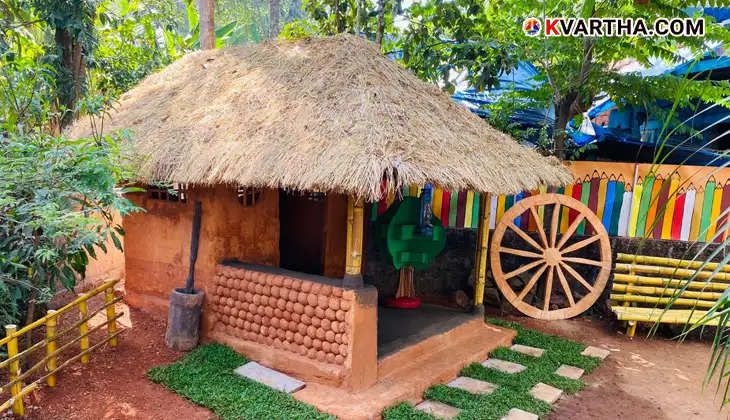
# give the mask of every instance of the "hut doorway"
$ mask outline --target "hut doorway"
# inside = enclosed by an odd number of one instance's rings
[[[280,237],[279,247],[280,253],[280,266],[286,269],[311,274],[322,275],[324,266],[324,233],[326,206],[324,194],[313,192],[300,193],[281,189],[279,200]]]

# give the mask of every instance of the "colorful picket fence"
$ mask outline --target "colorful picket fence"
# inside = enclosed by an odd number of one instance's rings
[[[550,191],[570,196],[586,205],[599,217],[610,236],[632,237],[705,242],[710,241],[727,222],[727,216],[719,218],[730,205],[730,177],[724,184],[717,182],[714,176],[708,176],[699,187],[681,180],[679,175],[662,176],[651,173],[637,179],[636,185],[626,181],[623,175],[608,175],[595,171],[572,184]],[[453,192],[435,188],[432,207],[433,214],[441,219],[447,228],[476,228],[481,195],[470,191]],[[491,196],[490,228],[494,228],[504,213],[521,200],[547,191],[543,188],[514,195]],[[399,197],[394,191],[390,191],[385,199],[373,206],[372,221],[385,212]],[[515,224],[525,231],[536,231],[536,221],[531,217],[525,214],[515,219]],[[577,212],[563,209],[560,218],[560,232],[563,233],[577,216]],[[422,187],[410,186],[403,189],[402,196],[419,196]],[[590,234],[590,227],[583,222],[577,229],[577,234]],[[720,242],[727,237],[727,230],[714,240]],[[542,208],[538,214],[542,218]]]
[[[446,227],[453,228],[477,228],[478,223],[480,200],[482,199],[481,194],[470,191],[464,191],[452,192],[436,188],[433,193],[432,208],[434,216],[438,217]],[[371,220],[376,220],[378,216],[382,214],[399,198],[395,191],[391,191],[387,193],[383,193],[387,198],[378,202],[373,206]],[[400,195],[402,197],[419,197],[423,186],[417,186],[413,185],[404,187]]]

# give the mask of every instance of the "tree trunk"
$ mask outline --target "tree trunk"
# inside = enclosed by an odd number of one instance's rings
[[[59,98],[60,106],[65,107],[66,113],[61,118],[57,125],[60,130],[73,120],[75,113],[75,108],[77,100],[82,97],[85,83],[85,56],[82,45],[79,39],[74,39],[69,31],[65,29],[56,29],[55,34],[55,42],[61,51],[61,67],[59,70],[56,83],[59,91]]]
[[[340,5],[339,0],[334,0],[333,7],[334,11],[335,23],[335,32],[336,34],[341,32],[341,22]]]
[[[356,36],[360,36],[361,29],[362,9],[362,0],[357,0],[356,18],[355,27],[355,34]]]
[[[269,16],[270,20],[269,31],[269,35],[270,39],[275,39],[279,36],[280,28],[280,0],[269,0]]]
[[[26,313],[25,325],[31,324],[34,320],[36,309],[36,301],[38,297],[38,287],[34,286],[29,297],[28,305]],[[25,336],[25,349],[31,348],[32,344],[32,334],[28,332]],[[24,370],[28,368],[28,358],[23,358],[22,360],[23,368]]]
[[[378,11],[377,22],[376,37],[375,42],[382,46],[383,35],[385,23],[385,0],[378,0]]]
[[[555,105],[555,119],[553,129],[554,155],[561,160],[565,160],[565,139],[566,135],[565,130],[571,117],[571,103],[566,103],[564,99]]]
[[[200,46],[201,50],[214,49],[216,36],[215,35],[214,8],[214,0],[196,0],[198,8],[199,16]]]
[[[292,0],[292,2],[289,8],[287,18],[285,23],[291,22],[292,21],[301,17],[301,8],[302,10],[301,0]]]

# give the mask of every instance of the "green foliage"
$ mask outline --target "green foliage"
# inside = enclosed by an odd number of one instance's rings
[[[584,381],[570,379],[554,374],[555,370],[562,364],[566,364],[582,368],[589,372],[602,363],[600,359],[579,355],[586,348],[582,344],[559,337],[524,328],[516,323],[494,319],[487,319],[492,324],[517,330],[516,343],[541,348],[546,351],[539,359],[504,348],[495,349],[489,356],[525,365],[528,369],[516,374],[508,374],[486,368],[479,364],[474,363],[464,368],[459,375],[476,378],[499,386],[493,393],[485,395],[475,395],[463,390],[442,385],[433,386],[425,392],[423,398],[442,402],[464,410],[456,419],[500,419],[512,408],[517,408],[543,416],[549,413],[551,409],[550,405],[529,395],[529,391],[538,381],[561,389],[569,394],[575,393],[584,386]],[[409,420],[432,419],[432,417],[416,410],[408,404],[403,403],[387,409],[382,413],[385,420]]]
[[[131,189],[118,187],[122,181],[131,177],[131,165],[122,160],[123,148],[120,139],[111,136],[73,141],[37,133],[9,133],[7,137],[0,139],[0,274],[0,300],[12,299],[11,310],[0,315],[17,318],[17,309],[25,308],[28,303],[42,303],[52,296],[59,284],[69,289],[74,286],[78,277],[83,278],[90,258],[95,260],[98,252],[107,252],[106,243],[111,243],[121,250],[122,227],[115,222],[114,214],[118,212],[122,217],[139,209],[122,195]]]
[[[217,25],[224,26],[236,21],[236,28],[230,35],[229,44],[237,44],[259,42],[269,38],[269,7],[268,2],[252,0],[217,0],[215,15]],[[301,18],[303,13],[301,0],[285,0],[280,2],[281,15],[279,21],[285,24]]]
[[[366,0],[305,0],[304,9],[308,17],[292,21],[283,28],[282,36],[291,39],[320,35],[331,35],[342,32],[355,33],[357,26],[357,7],[358,1],[361,3],[360,22],[360,32],[369,39],[374,39],[376,34],[378,9],[376,1]],[[401,13],[400,2],[385,1],[384,33],[393,35],[398,32],[394,24],[394,17]],[[386,38],[386,46],[390,44]]]
[[[708,41],[725,42],[730,39],[730,31],[706,18],[706,37],[611,37],[597,38],[526,36],[521,27],[524,18],[531,16],[556,15],[563,17],[602,17],[643,18],[650,22],[659,17],[687,16],[683,10],[695,4],[688,1],[673,2],[658,0],[642,6],[631,0],[573,2],[568,0],[483,2],[472,0],[457,0],[453,2],[430,0],[424,3],[415,3],[407,12],[409,23],[398,43],[403,52],[403,63],[422,78],[442,85],[445,90],[454,91],[457,77],[463,77],[478,91],[497,86],[499,73],[513,69],[521,61],[531,62],[541,71],[539,79],[545,81],[541,89],[527,92],[513,92],[517,97],[532,101],[540,106],[554,105],[556,113],[554,137],[561,139],[553,151],[560,155],[567,154],[562,143],[564,129],[569,120],[588,109],[598,96],[607,95],[620,104],[635,104],[649,108],[655,100],[680,98],[685,106],[698,99],[711,103],[729,94],[729,83],[698,80],[684,83],[681,77],[665,75],[647,78],[634,74],[621,74],[615,67],[620,60],[632,59],[649,66],[650,59],[659,57],[674,62],[681,60],[680,49],[685,48],[700,57],[705,52]],[[680,96],[679,85],[683,86]]]
[[[108,0],[101,3],[97,8],[94,22],[99,38],[99,44],[93,55],[93,60],[90,64],[93,78],[92,84],[101,92],[114,96],[118,96],[132,87],[149,74],[167,65],[187,51],[174,43],[168,45],[163,33],[168,32],[175,34],[182,31],[181,25],[182,14],[173,1],[147,2],[123,0],[112,1]]]
[[[333,419],[329,415],[319,412],[315,408],[296,400],[289,394],[277,391],[265,386],[234,374],[233,370],[247,362],[246,358],[224,345],[214,343],[199,347],[179,361],[169,365],[150,369],[147,374],[149,379],[165,386],[195,403],[209,408],[218,416],[223,419]]]

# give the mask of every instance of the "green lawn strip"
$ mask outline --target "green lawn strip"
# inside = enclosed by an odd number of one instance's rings
[[[233,419],[333,419],[334,417],[321,413],[313,407],[296,400],[289,394],[277,391],[265,386],[234,374],[233,370],[247,362],[246,358],[229,347],[216,343],[199,347],[179,361],[166,366],[152,368],[147,373],[148,379],[165,386],[195,403],[207,407],[224,420]]]
[[[457,418],[459,420],[469,420],[480,419],[489,420],[503,418],[511,408],[520,408],[541,415],[549,413],[551,409],[549,404],[535,399],[528,394],[516,392],[508,388],[501,388],[488,395],[475,395],[463,390],[442,385],[437,385],[428,389],[424,394],[423,398],[438,401],[463,410]],[[415,409],[411,404],[402,403],[384,410],[383,415],[384,420],[433,420],[434,417]]]
[[[546,350],[541,358],[547,358],[559,362],[558,367],[561,363],[581,368],[589,373],[601,364],[602,360],[598,358],[580,355],[580,353],[587,347],[580,343],[554,335],[545,334],[535,330],[527,329],[518,324],[512,322],[489,318],[486,320],[492,324],[517,330],[517,335],[514,340],[514,344],[520,344],[540,348]]]
[[[577,392],[584,386],[583,380],[575,380],[558,375],[554,373],[559,366],[564,364],[582,368],[588,373],[600,365],[601,359],[579,355],[587,346],[567,339],[524,328],[516,323],[494,319],[488,319],[489,323],[517,330],[517,334],[514,343],[540,348],[546,351],[538,359],[506,348],[496,348],[489,357],[517,363],[527,367],[522,373],[510,374],[487,368],[478,363],[473,363],[462,370],[461,375],[489,382],[498,386],[497,390],[487,395],[475,395],[463,390],[440,385],[429,388],[424,394],[423,398],[438,401],[462,409],[459,419],[481,419],[488,420],[501,418],[512,408],[517,408],[543,416],[551,411],[551,405],[535,399],[528,393],[533,386],[540,382],[562,389],[565,393],[570,394]],[[402,403],[384,410],[383,418],[387,420],[431,420],[435,418],[417,410],[410,404]]]
[[[382,418],[385,420],[433,420],[437,418],[416,409],[411,404],[403,402],[386,409],[382,412]]]
[[[550,405],[542,401],[537,400],[526,393],[519,393],[507,388],[499,388],[489,395],[476,395],[463,390],[442,385],[438,385],[428,389],[424,394],[424,398],[439,401],[463,410],[457,419],[498,419],[506,415],[511,408],[519,408],[540,415],[549,413],[551,409]]]

